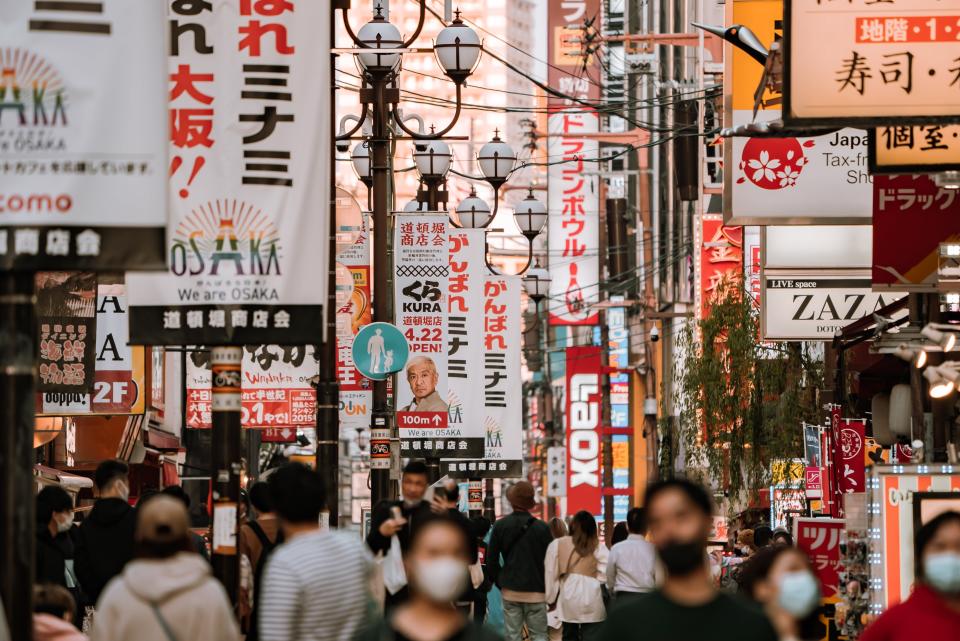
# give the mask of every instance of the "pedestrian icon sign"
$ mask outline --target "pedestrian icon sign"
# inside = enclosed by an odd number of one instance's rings
[[[352,346],[354,364],[357,370],[364,376],[372,380],[385,380],[389,375],[402,370],[406,364],[409,356],[409,347],[406,339],[397,327],[388,323],[377,322],[364,326],[356,336]]]

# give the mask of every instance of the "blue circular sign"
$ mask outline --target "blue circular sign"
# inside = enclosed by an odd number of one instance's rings
[[[362,327],[353,340],[352,353],[356,369],[364,376],[372,380],[386,380],[389,375],[401,371],[405,366],[409,357],[409,346],[407,340],[399,329],[393,324],[381,322],[376,322]]]

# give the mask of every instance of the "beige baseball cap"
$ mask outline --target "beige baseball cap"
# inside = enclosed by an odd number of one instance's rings
[[[172,497],[160,494],[153,497],[137,508],[138,513],[135,536],[136,540],[157,543],[167,543],[185,538],[189,530],[189,518],[186,508],[180,500]]]

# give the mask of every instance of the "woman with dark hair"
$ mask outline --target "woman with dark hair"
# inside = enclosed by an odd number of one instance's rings
[[[499,641],[499,636],[477,623],[469,621],[463,612],[454,606],[454,601],[462,594],[470,579],[468,567],[471,561],[473,545],[473,536],[464,522],[445,513],[424,516],[412,531],[404,563],[410,589],[410,596],[405,602],[389,611],[386,617],[360,635],[359,641],[432,641],[438,639],[449,641]]]
[[[960,512],[947,511],[930,520],[916,532],[914,543],[914,564],[917,581],[913,591],[908,599],[884,612],[860,637],[861,641],[892,641],[913,640],[921,637],[926,641],[955,641],[960,638]]]
[[[606,579],[607,547],[600,542],[596,520],[589,512],[581,511],[575,514],[570,524],[570,535],[555,539],[548,548],[545,561],[547,602],[554,605],[563,624],[562,641],[591,641],[606,616],[604,597],[604,583]]]
[[[627,539],[629,535],[629,531],[626,522],[621,521],[615,524],[611,541],[611,547],[614,545]]]
[[[743,564],[740,576],[740,590],[745,596],[761,605],[777,632],[782,641],[812,641],[822,639],[825,630],[819,619],[820,585],[806,554],[798,548],[780,545],[763,548]]]

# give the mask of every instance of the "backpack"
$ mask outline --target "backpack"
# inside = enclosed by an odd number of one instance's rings
[[[246,641],[255,641],[259,638],[258,619],[258,613],[262,578],[269,557],[272,553],[283,541],[283,531],[278,529],[276,540],[271,542],[258,522],[250,520],[247,525],[260,541],[262,548],[254,573],[254,601],[250,618],[250,629],[246,637]]]

